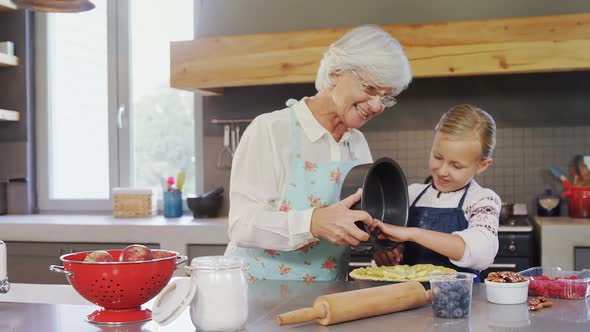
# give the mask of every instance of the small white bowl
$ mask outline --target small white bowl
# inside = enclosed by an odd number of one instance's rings
[[[511,283],[504,283],[492,282],[485,279],[487,300],[492,303],[501,304],[515,304],[526,303],[528,296],[528,290],[529,282],[528,278],[525,282]]]

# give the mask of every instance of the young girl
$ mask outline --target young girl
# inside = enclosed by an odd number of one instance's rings
[[[467,271],[477,274],[492,263],[498,250],[498,240],[497,235],[501,202],[499,196],[490,189],[483,188],[473,179],[476,175],[485,171],[492,162],[492,155],[495,145],[495,122],[489,114],[479,108],[469,105],[460,105],[452,108],[444,114],[435,129],[436,131],[430,155],[429,165],[432,181],[427,184],[413,184],[408,187],[411,206],[409,211],[408,228],[381,223],[376,224],[382,233],[380,237],[399,242],[406,242],[390,252],[377,252],[374,259],[378,265],[413,264],[430,264],[446,266],[459,271]]]

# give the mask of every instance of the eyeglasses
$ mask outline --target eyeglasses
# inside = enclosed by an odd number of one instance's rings
[[[361,82],[364,88],[364,92],[368,95],[373,97],[379,95],[381,104],[386,108],[392,107],[398,103],[394,96],[390,95],[385,95],[379,91],[381,90],[369,84],[352,68],[351,71]]]

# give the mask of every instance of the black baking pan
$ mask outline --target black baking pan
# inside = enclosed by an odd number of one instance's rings
[[[344,179],[340,197],[343,199],[355,193],[359,188],[363,188],[363,192],[361,200],[351,208],[354,210],[363,210],[369,213],[372,217],[389,224],[406,227],[408,218],[409,203],[406,178],[400,166],[391,158],[383,157],[372,163],[358,165],[352,168]],[[382,249],[389,250],[394,248],[399,244],[396,242],[377,238],[380,231],[377,229],[370,233],[368,228],[363,222],[356,222],[357,226],[371,235],[371,240],[378,247]]]

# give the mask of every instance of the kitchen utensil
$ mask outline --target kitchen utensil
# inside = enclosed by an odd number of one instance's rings
[[[177,267],[189,259],[185,256],[181,256],[177,252],[165,250],[152,250],[153,254],[158,253],[164,257],[146,261],[114,262],[84,262],[84,258],[93,251],[77,252],[60,256],[63,266],[51,265],[50,270],[56,272],[64,273],[72,286],[82,297],[102,308],[93,312],[86,317],[87,322],[114,325],[151,320],[151,309],[141,309],[141,305],[147,302],[157,295],[166,285]],[[114,257],[119,257],[123,250],[106,250]]]
[[[554,176],[558,178],[562,181],[562,185],[566,188],[571,187],[572,185],[562,171],[555,165],[551,164],[550,166],[549,164],[549,169]]]
[[[359,187],[363,189],[362,197],[360,201],[351,208],[355,210],[363,210],[369,213],[372,217],[380,220],[385,223],[400,226],[406,226],[407,222],[409,205],[408,201],[407,184],[405,176],[402,169],[395,161],[390,158],[385,157],[379,159],[373,163],[358,165],[352,168],[345,178],[342,187],[340,198],[343,199],[355,193]],[[371,234],[373,240],[378,247],[388,250],[395,248],[398,243],[389,240],[376,238],[380,232],[377,228],[371,233],[364,223],[356,222],[357,226],[362,229]]]
[[[276,323],[280,326],[302,323],[315,320],[322,325],[329,325],[390,313],[421,307],[430,300],[431,294],[418,282],[410,281],[408,282],[368,288],[319,296],[314,302],[312,308],[304,308],[281,314],[276,317]]]
[[[236,123],[236,128],[235,126],[236,132],[236,144],[239,145],[240,137],[240,127],[239,123]]]
[[[10,285],[7,278],[7,257],[6,246],[4,242],[0,240],[0,294],[6,293],[10,290]]]
[[[232,153],[235,153],[237,145],[237,140],[235,128],[235,125],[232,123],[230,126],[230,133],[231,149]]]
[[[201,195],[200,197],[203,199],[207,199],[211,197],[217,196],[223,194],[224,190],[224,188],[222,187],[216,187],[208,192]]]
[[[224,130],[223,147],[218,156],[217,167],[221,169],[230,169],[232,164],[233,156],[233,151],[230,147],[230,125],[224,125]]]
[[[167,325],[175,319],[190,305],[190,316],[193,324],[198,331],[236,331],[242,329],[248,317],[248,284],[245,271],[243,269],[244,263],[241,258],[229,256],[206,256],[194,258],[189,267],[184,267],[191,278],[175,278],[162,292],[155,301],[153,319],[161,325]]]
[[[429,274],[429,279],[432,292],[433,316],[443,318],[464,318],[469,316],[471,311],[472,288],[473,280],[476,276],[475,274],[463,272],[436,272]]]
[[[501,304],[515,304],[526,303],[528,296],[529,281],[528,279],[524,282],[509,283],[503,282],[493,282],[485,279],[486,291],[486,296],[488,301],[492,303]]]
[[[187,198],[187,204],[189,208],[193,213],[193,218],[210,218],[217,217],[218,214],[223,202],[223,194],[224,190],[222,187],[218,187],[200,196]]]
[[[590,218],[590,186],[571,186],[562,193],[562,196],[568,198],[568,206],[569,216],[573,218]]]
[[[7,199],[8,183],[8,179],[6,179],[0,178],[0,215],[4,215],[7,214]]]

